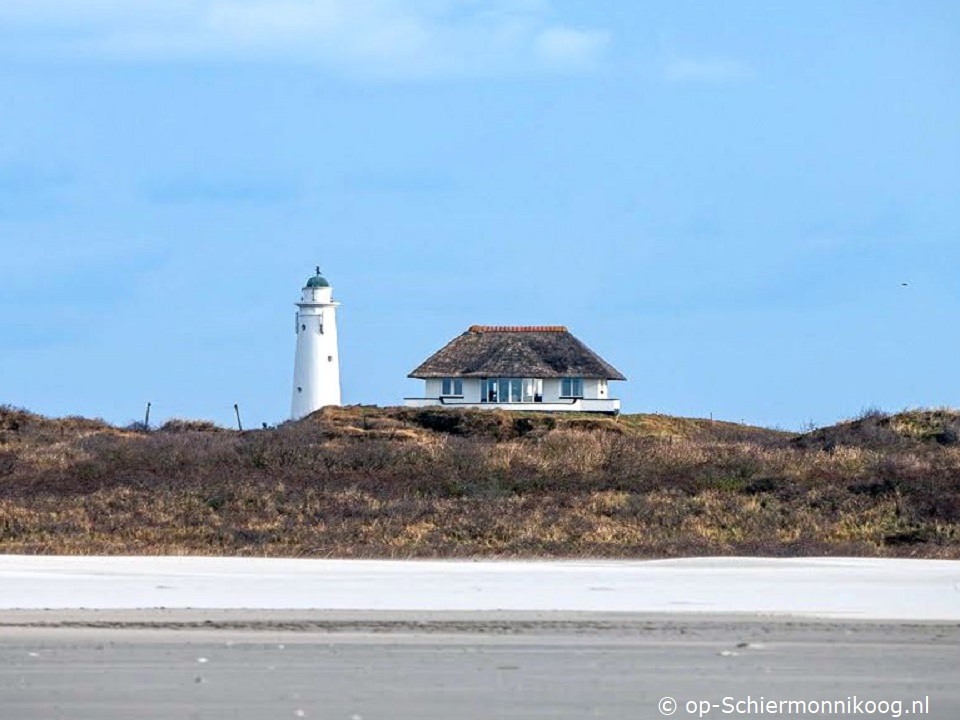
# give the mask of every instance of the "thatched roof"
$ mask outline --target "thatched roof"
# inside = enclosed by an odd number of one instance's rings
[[[448,377],[526,377],[543,378],[576,377],[626,380],[624,376],[561,326],[483,326],[475,325],[453,340],[410,373],[409,377],[422,379]]]

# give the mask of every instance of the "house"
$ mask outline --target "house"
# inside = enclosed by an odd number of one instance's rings
[[[425,380],[424,397],[404,399],[407,407],[442,406],[520,410],[619,413],[621,400],[610,397],[609,381],[627,379],[562,326],[486,326],[474,325],[426,360],[407,377]]]

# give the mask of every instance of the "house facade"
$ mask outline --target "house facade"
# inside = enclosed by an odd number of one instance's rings
[[[562,326],[486,326],[474,325],[425,361],[407,376],[425,381],[423,397],[405,399],[404,404],[409,407],[448,406],[540,411],[619,413],[621,400],[611,397],[609,382],[627,379]]]

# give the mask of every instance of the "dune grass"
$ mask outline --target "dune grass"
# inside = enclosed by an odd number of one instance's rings
[[[11,408],[0,408],[0,552],[67,554],[198,554],[307,557],[581,557],[642,558],[729,554],[775,556],[843,555],[960,558],[960,447],[952,430],[960,421],[953,411],[917,411],[894,416],[873,415],[801,436],[735,424],[652,415],[609,417],[494,412],[352,407],[326,409],[304,420],[266,430],[235,432],[200,421],[173,421],[151,432],[116,428],[100,421],[77,418],[49,419]]]

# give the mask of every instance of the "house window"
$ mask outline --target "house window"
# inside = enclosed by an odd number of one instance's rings
[[[561,378],[561,397],[568,398],[583,398],[583,385],[582,378]]]
[[[463,397],[463,382],[461,378],[443,378],[441,382],[441,396]]]
[[[486,378],[481,381],[481,402],[490,403],[519,403],[542,402],[542,380],[527,378]]]
[[[542,402],[542,379],[527,378],[523,380],[523,393],[522,402]]]
[[[498,378],[498,390],[499,402],[503,403],[516,402],[521,402],[521,396],[522,380],[518,378]]]

